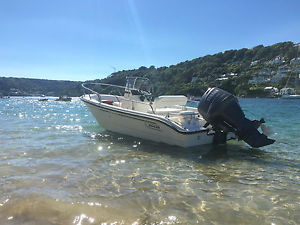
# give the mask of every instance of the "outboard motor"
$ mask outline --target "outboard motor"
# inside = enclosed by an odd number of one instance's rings
[[[239,137],[251,146],[256,148],[272,144],[276,141],[271,139],[270,139],[265,135],[260,133],[257,129],[264,121],[262,118],[260,121],[254,120],[252,121],[246,118],[238,102],[237,98],[233,95],[221,89],[214,87],[215,88],[210,88],[205,92],[200,101],[198,107],[198,111],[209,124],[211,124],[216,133],[220,134],[220,132],[226,134],[230,131],[235,133]]]

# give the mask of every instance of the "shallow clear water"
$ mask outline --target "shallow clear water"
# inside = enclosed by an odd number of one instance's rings
[[[246,114],[251,119],[264,117],[268,125],[272,126],[274,131],[275,144],[259,149],[252,149],[243,143],[234,141],[224,145],[184,149],[155,143],[111,133],[101,128],[80,100],[76,98],[70,102],[40,102],[33,98],[0,99],[0,224],[52,224],[197,224],[300,224],[300,100],[262,99],[240,99],[240,103]]]

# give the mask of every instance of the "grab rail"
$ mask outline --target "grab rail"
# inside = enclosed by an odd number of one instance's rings
[[[99,85],[115,87],[130,90],[137,90],[139,89],[125,87],[125,86],[116,85],[112,84],[102,83],[87,82],[85,82],[87,83],[82,83],[81,86],[85,89],[97,95],[99,101],[101,104],[101,94],[94,90],[85,86],[86,85]],[[145,104],[150,105],[151,111],[152,109],[153,114],[155,114],[155,112],[152,106],[152,101],[151,103],[139,102],[135,100],[132,99],[131,101],[134,103],[135,102],[137,102],[141,104]],[[119,97],[117,95],[113,95],[118,101],[119,102],[120,102]],[[143,93],[147,93],[147,92],[139,90],[140,91]],[[91,99],[90,93],[89,95],[90,99]]]
[[[126,88],[125,86],[121,86],[112,84],[100,83],[96,83],[90,82],[92,83],[82,83],[81,86],[85,89],[97,95],[97,96],[99,100],[100,103],[101,101],[101,97],[100,93],[97,92],[92,89],[85,86],[86,85],[90,84],[95,85],[99,85],[108,86],[120,88],[124,89]],[[89,95],[89,96],[91,100],[90,93]],[[118,99],[118,98],[116,95],[115,97]]]

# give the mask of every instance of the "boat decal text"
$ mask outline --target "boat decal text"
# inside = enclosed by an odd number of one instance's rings
[[[146,127],[152,129],[156,130],[160,130],[160,126],[157,124],[153,122],[146,121],[145,124]]]

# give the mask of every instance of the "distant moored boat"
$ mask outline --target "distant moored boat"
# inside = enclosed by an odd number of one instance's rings
[[[37,100],[39,101],[48,101],[48,99],[46,98],[42,98],[42,99]]]
[[[65,96],[60,96],[59,98],[54,101],[70,101],[73,99],[71,97]]]
[[[288,87],[284,88],[280,90],[281,98],[284,99],[300,99],[300,95],[296,94],[296,93],[295,89],[291,88],[286,88]]]

